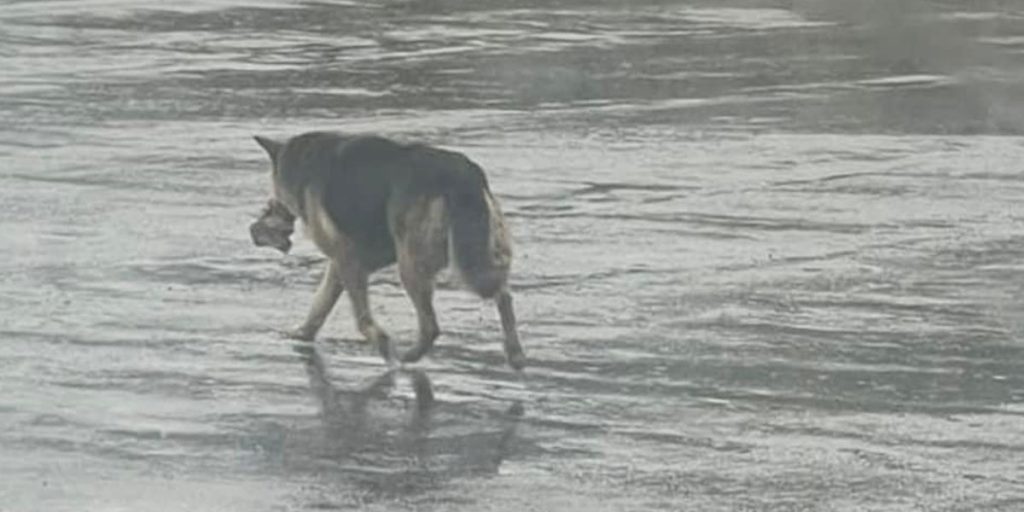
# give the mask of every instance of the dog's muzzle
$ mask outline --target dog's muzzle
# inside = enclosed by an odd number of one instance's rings
[[[257,246],[267,246],[272,247],[286,254],[291,249],[290,232],[286,232],[279,229],[274,229],[262,220],[258,220],[250,225],[250,232],[253,243]]]
[[[258,220],[250,224],[250,233],[253,243],[257,246],[267,246],[272,247],[286,254],[291,248],[290,236],[293,232],[295,218],[276,201],[271,200]]]

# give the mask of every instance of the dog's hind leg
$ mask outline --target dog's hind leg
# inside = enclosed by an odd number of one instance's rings
[[[403,264],[400,269],[400,274],[403,285],[413,303],[417,313],[419,334],[416,346],[405,353],[402,357],[403,362],[416,362],[432,349],[434,342],[439,335],[440,331],[432,301],[434,286],[433,282],[434,274],[423,275],[407,270]]]
[[[314,297],[313,303],[305,321],[301,326],[289,332],[288,336],[295,339],[312,341],[326,320],[341,294],[343,289],[337,263],[332,261],[328,264]]]
[[[526,358],[518,337],[516,321],[513,306],[512,296],[507,289],[503,288],[497,294],[495,298],[499,314],[504,335],[504,349],[509,365],[516,370],[522,370],[526,364]]]
[[[526,364],[526,358],[518,336],[512,297],[507,288],[507,282],[512,257],[511,240],[497,201],[485,189],[477,200],[456,195],[452,199],[454,206],[452,216],[452,246],[455,263],[468,287],[482,298],[495,300],[500,317],[504,336],[503,346],[509,365],[516,370],[522,370]]]
[[[416,362],[431,350],[440,330],[432,303],[435,275],[447,265],[447,218],[443,198],[424,198],[417,201],[411,206],[395,228],[399,270],[401,281],[416,310],[418,321],[418,340],[416,346],[404,354],[402,358],[403,362]]]

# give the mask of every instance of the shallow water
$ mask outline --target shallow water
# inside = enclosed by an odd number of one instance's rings
[[[1024,508],[1024,161],[1024,10],[1009,1],[570,1],[558,2],[441,0],[396,2],[20,0],[0,8],[0,413],[0,511],[172,510],[1019,510]],[[267,197],[266,163],[251,134],[282,136],[322,128],[383,133],[462,150],[486,168],[514,231],[517,256],[513,287],[530,366],[522,382],[503,364],[496,312],[445,280],[436,300],[444,335],[418,371],[391,374],[359,337],[343,302],[314,345],[295,344],[277,335],[305,315],[323,260],[306,240],[287,257],[251,246],[246,228]],[[371,294],[378,321],[405,345],[415,336],[415,319],[392,271],[377,276]]]

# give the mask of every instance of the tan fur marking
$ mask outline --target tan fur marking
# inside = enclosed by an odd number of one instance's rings
[[[340,232],[331,220],[329,215],[324,208],[319,198],[315,196],[313,190],[307,190],[305,200],[307,207],[307,218],[303,219],[307,235],[323,253],[333,259],[345,259],[344,255],[349,254],[352,244],[346,235]],[[345,262],[340,262],[343,266]]]
[[[404,261],[417,273],[434,275],[448,264],[448,256],[447,251],[449,226],[444,198],[418,200],[405,214],[401,224],[407,228],[396,241],[399,263]]]
[[[485,197],[490,214],[490,231],[489,250],[492,263],[495,267],[507,272],[511,264],[512,256],[512,250],[508,232],[498,201],[488,192]]]
[[[429,351],[440,332],[432,303],[435,275],[449,263],[447,251],[449,226],[444,198],[424,198],[413,203],[399,221],[403,229],[397,229],[396,244],[400,277],[405,288],[416,310],[419,327],[419,337],[415,347],[403,355],[403,361],[410,362],[416,361]]]

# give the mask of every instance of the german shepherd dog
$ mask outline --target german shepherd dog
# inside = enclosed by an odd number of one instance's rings
[[[397,360],[389,336],[372,318],[368,297],[368,275],[397,261],[401,281],[417,312],[419,334],[416,346],[402,355],[402,362],[414,362],[430,351],[440,332],[432,302],[435,276],[452,261],[468,288],[484,299],[495,299],[504,335],[504,350],[509,364],[518,371],[525,366],[525,356],[518,339],[512,300],[507,284],[512,255],[508,233],[497,200],[492,196],[483,170],[462,154],[424,145],[399,143],[379,136],[310,132],[282,141],[258,136],[254,137],[272,161],[273,197],[250,230],[254,244],[289,251],[294,220],[301,219],[307,234],[329,260],[305,322],[288,334],[295,339],[313,340],[344,289],[348,290],[358,330],[371,343],[375,344],[389,365]]]

